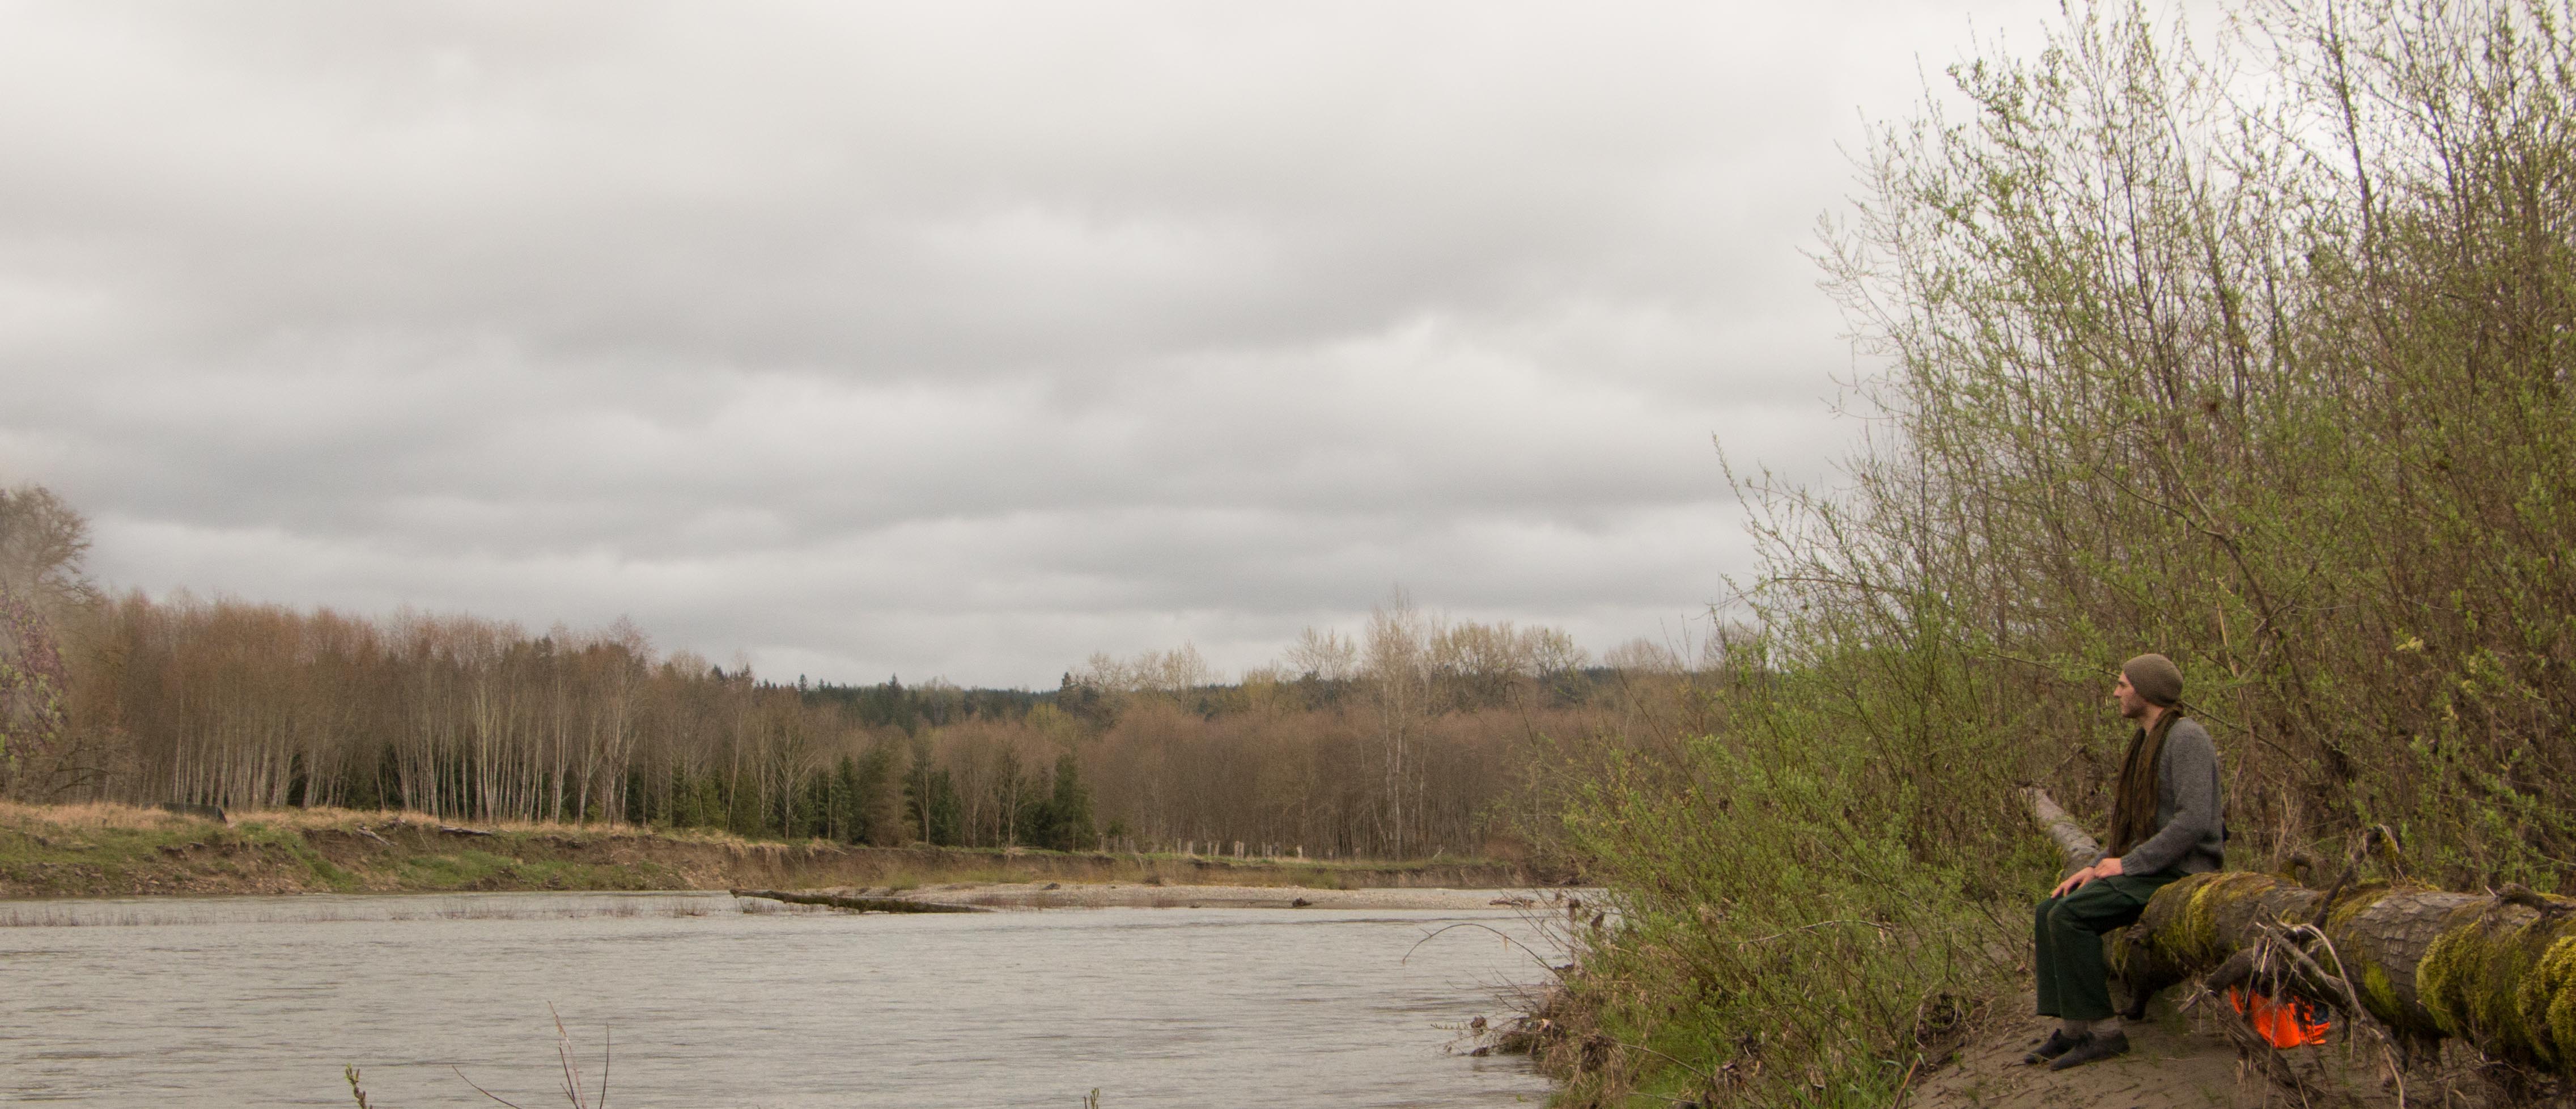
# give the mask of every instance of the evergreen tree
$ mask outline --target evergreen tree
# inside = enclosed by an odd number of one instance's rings
[[[1039,824],[1041,845],[1059,851],[1077,850],[1092,843],[1097,835],[1093,812],[1093,801],[1089,788],[1080,781],[1075,756],[1070,751],[1060,755],[1055,768],[1053,788],[1046,801],[1043,821]]]
[[[904,837],[915,837],[934,845],[953,846],[962,842],[963,806],[948,770],[934,768],[925,737],[915,736],[912,743],[912,767],[905,779],[903,794]]]
[[[856,760],[845,754],[839,760],[830,779],[831,786],[828,807],[830,814],[826,835],[837,842],[855,843],[864,841],[865,826],[860,785],[860,773]]]
[[[904,808],[895,766],[895,750],[891,743],[880,742],[872,745],[857,761],[851,786],[853,811],[851,841],[885,846],[898,844],[904,841]]]

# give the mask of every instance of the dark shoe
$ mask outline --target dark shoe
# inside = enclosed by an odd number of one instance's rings
[[[2050,1064],[2050,1071],[2060,1071],[2125,1054],[2130,1050],[2128,1040],[2124,1032],[2116,1032],[2106,1036],[2091,1036]]]
[[[2023,1063],[2027,1065],[2039,1065],[2060,1057],[2079,1044],[2083,1043],[2087,1037],[2083,1035],[2070,1036],[2062,1028],[2052,1031],[2048,1038],[2034,1050],[2025,1055]]]

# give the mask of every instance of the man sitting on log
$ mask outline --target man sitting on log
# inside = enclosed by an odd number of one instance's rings
[[[2127,1053],[2128,1041],[2110,998],[2101,934],[2136,922],[2156,890],[2189,874],[2218,870],[2223,866],[2224,822],[2217,753],[2207,732],[2178,708],[2184,680],[2175,664],[2162,654],[2145,654],[2125,662],[2113,692],[2122,716],[2137,724],[2118,779],[2107,848],[2102,857],[2068,877],[2037,905],[2033,932],[2037,1011],[2063,1022],[2025,1061],[2059,1070]]]

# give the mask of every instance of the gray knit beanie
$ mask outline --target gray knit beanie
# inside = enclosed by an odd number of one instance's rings
[[[2122,664],[2121,670],[2134,690],[2149,703],[2161,707],[2171,707],[2178,703],[2183,689],[2183,678],[2177,666],[2163,654],[2150,653],[2135,657]]]

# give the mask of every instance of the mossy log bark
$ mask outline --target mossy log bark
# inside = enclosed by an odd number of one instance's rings
[[[2515,885],[2495,894],[2456,893],[2381,881],[2344,884],[2324,892],[2278,875],[2233,871],[2191,876],[2159,890],[2136,925],[2110,938],[2109,953],[2115,972],[2136,999],[2222,967],[2229,959],[2282,929],[2312,924],[2325,943],[2309,945],[2310,954],[2323,970],[2349,982],[2359,1004],[2414,1051],[2457,1037],[2492,1058],[2576,1077],[2576,900],[2539,894]],[[2100,850],[2042,790],[2027,795],[2034,819],[2057,843],[2071,868],[2089,863]],[[2317,998],[2348,1008],[2349,1002],[2331,996]]]

